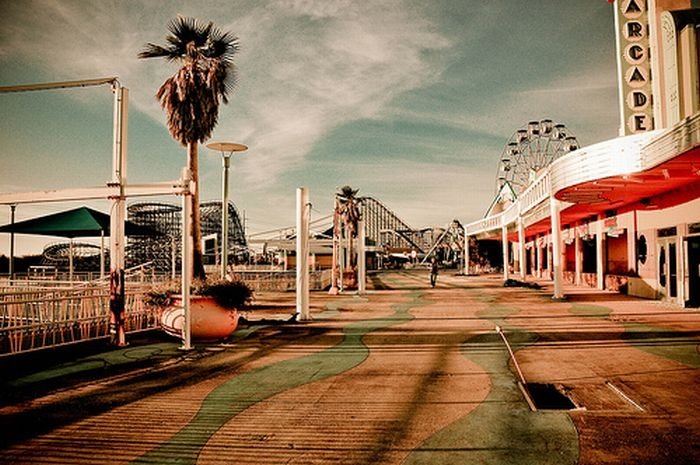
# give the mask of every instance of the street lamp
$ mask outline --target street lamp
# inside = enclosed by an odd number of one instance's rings
[[[228,192],[229,188],[228,179],[228,175],[230,164],[230,159],[234,152],[240,152],[249,149],[245,145],[229,142],[210,142],[206,147],[220,152],[222,156],[223,166],[222,197],[222,216],[221,261],[221,277],[225,279],[227,270],[228,260]]]

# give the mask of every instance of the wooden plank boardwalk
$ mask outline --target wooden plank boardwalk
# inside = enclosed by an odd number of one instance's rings
[[[567,301],[552,301],[550,289],[504,288],[499,276],[468,277],[442,272],[435,290],[430,288],[427,271],[397,271],[374,276],[374,287],[365,296],[311,294],[313,322],[276,324],[266,320],[240,329],[228,342],[197,345],[195,352],[179,353],[176,342],[167,340],[134,340],[127,349],[91,348],[61,356],[27,358],[4,364],[0,410],[0,464],[473,464],[601,464],[634,463],[667,464],[700,463],[700,353],[700,313],[594,290],[568,289]],[[566,392],[579,408],[575,410],[534,411],[529,407],[496,326],[504,328],[527,382],[551,384]],[[251,313],[248,318],[288,317],[293,310],[293,293],[261,293],[267,313]]]

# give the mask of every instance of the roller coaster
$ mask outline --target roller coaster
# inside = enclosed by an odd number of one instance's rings
[[[145,226],[157,231],[159,235],[129,238],[126,249],[127,263],[131,266],[150,261],[158,271],[178,270],[180,265],[180,245],[181,235],[180,228],[181,206],[164,203],[145,202],[130,205],[127,209],[128,220],[138,225]],[[218,201],[200,203],[200,210],[202,237],[205,238],[205,264],[214,264],[221,251],[220,237],[221,233],[222,203]],[[228,207],[229,229],[228,248],[230,260],[239,261],[247,259],[248,247],[242,222],[237,209],[233,203],[229,202]]]
[[[463,228],[456,220],[444,227],[414,229],[381,201],[370,196],[360,198],[361,213],[365,223],[367,252],[388,256],[407,257],[414,251],[418,261],[425,260],[434,254],[444,261],[455,261],[463,248]],[[150,262],[157,271],[167,272],[180,269],[181,206],[173,204],[156,202],[134,203],[127,207],[128,221],[157,231],[158,235],[129,237],[126,248],[127,267]],[[279,249],[294,250],[295,227],[286,227],[254,234],[247,239],[239,212],[233,203],[229,203],[229,240],[228,247],[230,260],[235,263],[248,262],[251,244],[263,244],[264,249]],[[215,264],[221,253],[221,201],[211,201],[200,204],[202,236],[204,241],[204,259],[206,264]],[[330,252],[333,234],[332,215],[326,215],[311,221],[311,234],[316,245],[316,253]],[[73,254],[76,271],[99,268],[99,245],[74,243]],[[44,251],[42,264],[54,266],[59,269],[67,268],[69,243],[51,243]]]
[[[415,250],[418,261],[423,260],[432,255],[438,256],[441,260],[454,261],[461,255],[463,248],[463,229],[461,224],[456,220],[443,227],[417,229],[412,227],[381,201],[371,196],[358,197],[361,214],[365,224],[365,235],[368,252],[388,256],[407,257]],[[252,244],[262,244],[264,248],[277,248],[289,251],[294,250],[295,227],[287,227],[262,232],[251,235],[248,241]],[[333,214],[317,218],[311,221],[312,250],[316,253],[330,253],[333,234]]]

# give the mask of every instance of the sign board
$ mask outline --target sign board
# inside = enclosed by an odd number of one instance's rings
[[[618,65],[620,85],[620,91],[621,123],[624,135],[635,134],[652,130],[654,126],[652,107],[652,93],[649,50],[649,25],[647,4],[646,0],[619,0],[616,4],[616,19],[618,51]]]

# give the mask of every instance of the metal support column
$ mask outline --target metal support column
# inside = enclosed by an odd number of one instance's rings
[[[501,227],[502,241],[503,265],[503,279],[508,281],[509,277],[509,254],[508,233],[507,224],[503,223]]]
[[[604,217],[599,216],[596,226],[596,279],[597,289],[602,290],[605,288],[604,275],[605,255],[604,250],[605,246]]]
[[[525,281],[526,277],[526,255],[525,240],[524,222],[521,215],[518,218],[518,245],[519,273],[521,280]]]
[[[469,275],[470,251],[469,244],[469,236],[467,232],[465,226],[464,231],[464,275],[467,276]]]
[[[127,127],[128,89],[122,87],[116,79],[113,83],[114,101],[113,161],[111,186],[119,188],[119,194],[111,197],[112,204],[110,212],[110,316],[112,341],[116,346],[126,346],[125,327],[125,300],[124,277],[125,247],[125,236],[124,225],[126,214],[124,187],[126,183],[127,151]]]
[[[222,218],[221,255],[220,272],[223,280],[227,277],[228,264],[229,234],[229,221],[228,214],[229,192],[229,175],[231,155],[232,151],[228,153],[223,153],[222,160],[223,164],[222,183],[222,204],[221,208]]]
[[[340,285],[339,287],[337,276],[338,269],[340,268],[339,261],[340,253],[340,240],[339,235],[340,233],[338,211],[338,200],[336,196],[334,201],[333,220],[332,245],[332,255],[331,278],[331,286],[329,290],[329,294],[334,295],[338,294]]]
[[[365,225],[365,220],[363,216],[358,222],[358,242],[357,246],[358,260],[358,294],[363,295],[366,290],[366,255],[365,240],[366,236]]]
[[[181,291],[184,319],[182,334],[183,344],[181,350],[191,350],[191,320],[190,297],[190,291],[192,271],[192,258],[193,241],[190,218],[192,213],[192,208],[191,193],[182,196],[182,212],[181,223],[182,239],[181,266]],[[188,168],[184,168],[182,176],[184,186],[190,184],[192,174]]]
[[[9,275],[10,281],[14,280],[14,259],[15,243],[15,239],[14,232],[10,232],[10,247],[9,254],[10,252],[9,261]],[[11,210],[10,219],[10,224],[14,226],[15,220],[15,214],[17,205],[13,204],[9,206]]]
[[[296,221],[296,321],[306,321],[310,320],[309,307],[309,218],[310,211],[308,197],[308,190],[304,187],[297,188],[296,203],[297,216]]]
[[[552,277],[554,284],[554,293],[553,298],[558,299],[563,298],[563,281],[561,236],[560,201],[553,196],[550,196],[550,210],[552,234],[552,271]]]

